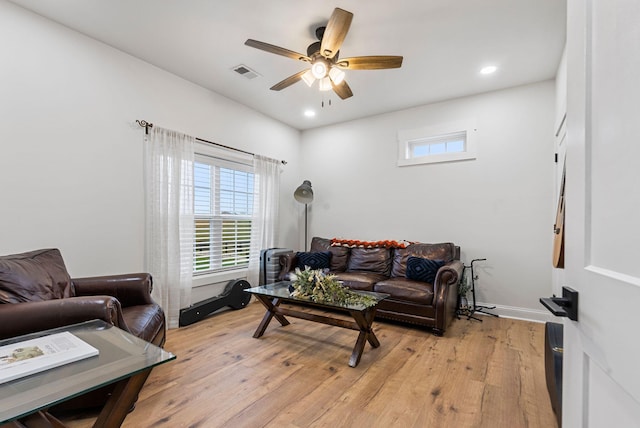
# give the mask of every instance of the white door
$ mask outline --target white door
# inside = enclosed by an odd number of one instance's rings
[[[640,0],[568,0],[567,68],[568,84],[567,107],[567,150],[565,279],[566,285],[579,291],[579,317],[577,323],[564,318],[563,427],[615,428],[640,426]]]

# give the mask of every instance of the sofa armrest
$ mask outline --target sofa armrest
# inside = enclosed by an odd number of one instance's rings
[[[458,305],[458,284],[462,276],[464,265],[460,260],[453,260],[440,268],[437,273],[434,283],[434,298],[436,331],[444,332],[446,328],[453,318]]]
[[[434,282],[434,286],[437,287],[440,285],[445,286],[454,284],[458,284],[462,275],[464,267],[463,263],[459,260],[453,260],[440,268],[437,273],[436,278]],[[438,294],[437,293],[437,289],[434,289],[434,293]]]
[[[118,299],[123,307],[152,304],[154,303],[151,297],[152,285],[152,276],[148,273],[135,273],[133,274],[110,275],[104,276],[77,278],[72,279],[76,296],[84,296],[105,295],[112,296]]]
[[[289,280],[289,273],[295,270],[295,267],[297,267],[297,257],[295,252],[291,252],[289,253],[281,254],[279,257],[279,263],[281,268],[279,273],[278,278],[281,281]]]
[[[100,319],[115,326],[126,329],[121,313],[120,304],[116,298],[104,295],[102,296],[78,297],[12,304],[0,304],[0,339],[7,338],[96,319]]]

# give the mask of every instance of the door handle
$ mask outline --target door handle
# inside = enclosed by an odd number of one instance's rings
[[[556,316],[563,317],[567,317],[574,321],[578,321],[578,292],[567,286],[563,286],[562,291],[563,297],[558,297],[554,296],[549,298],[540,298],[540,303]]]

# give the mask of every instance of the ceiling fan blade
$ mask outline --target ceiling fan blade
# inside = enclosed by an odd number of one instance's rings
[[[332,84],[332,85],[334,92],[343,100],[352,96],[353,96],[353,94],[348,84],[344,80],[339,84],[338,85]]]
[[[303,70],[293,75],[288,77],[280,82],[271,87],[270,89],[275,91],[279,91],[288,87],[301,80],[302,75],[308,71],[309,70]]]
[[[335,8],[325,28],[321,43],[320,54],[327,58],[332,59],[337,54],[346,36],[353,18],[353,14],[352,13],[339,8]]]
[[[336,64],[338,67],[351,70],[366,70],[381,69],[400,68],[402,64],[403,58],[402,56],[360,56],[362,57],[341,58]]]
[[[251,39],[248,39],[245,43],[245,45],[262,50],[267,52],[272,53],[294,59],[303,61],[310,62],[310,58],[305,55],[296,52],[277,46]]]

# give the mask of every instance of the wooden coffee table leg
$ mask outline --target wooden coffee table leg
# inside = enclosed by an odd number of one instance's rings
[[[367,309],[364,316],[368,330],[368,334],[367,338],[372,347],[376,348],[380,346],[380,343],[372,328],[373,323],[375,316],[376,311],[376,307],[372,307]]]
[[[359,335],[355,345],[351,356],[349,362],[349,367],[355,367],[358,365],[362,355],[367,338],[367,333],[361,331]]]
[[[42,411],[40,411],[27,416],[19,420],[0,425],[1,428],[66,428],[66,426],[60,421],[49,413]]]
[[[375,307],[369,308],[363,312],[354,311],[350,312],[360,329],[360,331],[349,362],[349,366],[356,367],[360,360],[367,340],[375,348],[379,347],[380,344],[372,329],[372,325],[375,314]]]
[[[267,310],[261,322],[255,332],[253,336],[255,338],[261,337],[264,333],[272,318],[275,317],[283,327],[290,324],[288,320],[282,315],[275,312],[275,309],[280,305],[281,301],[280,299],[276,298],[272,300],[269,297],[260,295],[256,295],[256,298],[264,305]]]
[[[95,428],[103,428],[120,427],[125,418],[135,402],[141,389],[150,373],[152,369],[149,369],[117,382],[113,392],[102,410],[93,426]]]

